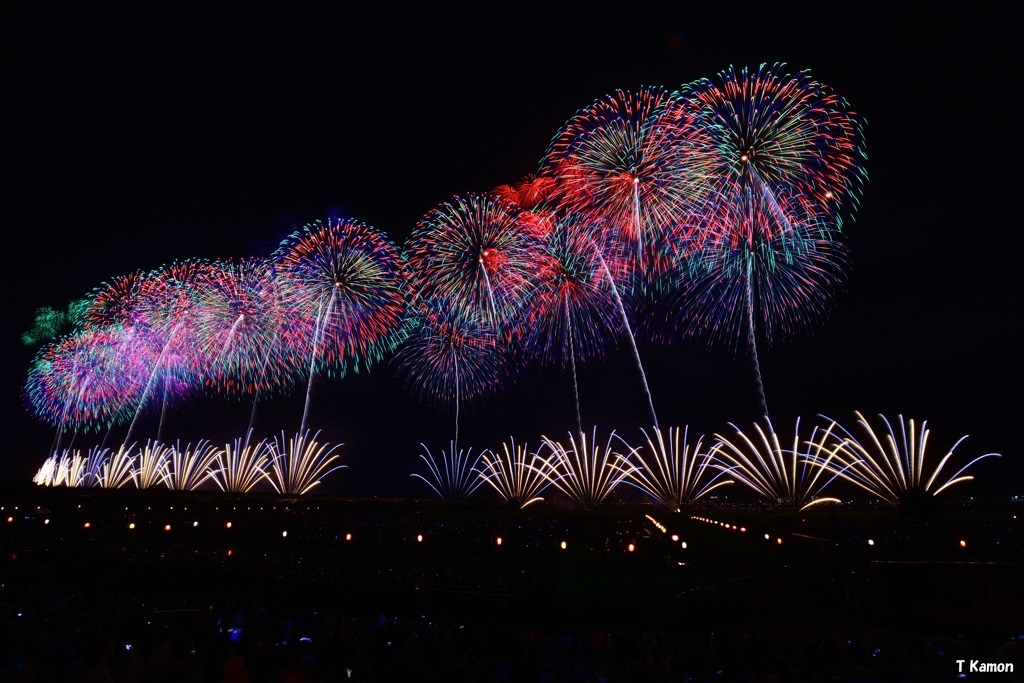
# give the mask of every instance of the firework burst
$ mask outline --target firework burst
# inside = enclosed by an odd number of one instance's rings
[[[472,449],[465,450],[461,449],[456,450],[456,443],[452,441],[448,450],[441,450],[440,459],[436,458],[424,444],[420,444],[426,453],[419,456],[428,467],[427,477],[417,473],[409,475],[423,481],[442,499],[455,501],[467,499],[484,481],[477,466],[481,459],[480,455],[472,456]]]
[[[615,451],[616,434],[612,432],[603,448],[597,442],[595,426],[589,440],[583,431],[577,435],[570,433],[568,443],[557,442],[545,436],[541,438],[549,453],[543,460],[539,469],[548,481],[583,509],[590,510],[600,505],[617,486],[627,480],[636,468],[630,458],[635,452],[632,448],[625,455]]]
[[[326,373],[344,375],[348,369],[367,368],[394,348],[404,315],[403,275],[404,263],[398,250],[382,233],[362,223],[343,219],[330,219],[325,223],[318,221],[293,234],[282,243],[276,255],[282,296],[287,301],[298,321],[297,330],[301,338],[288,340],[306,350],[312,366],[321,365]]]
[[[308,366],[307,395],[299,434],[304,436],[314,378],[318,372],[345,374],[349,368],[367,367],[392,350],[398,340],[405,309],[402,286],[404,263],[396,247],[380,232],[365,224],[343,219],[330,219],[325,223],[318,221],[293,234],[282,243],[276,255],[282,295],[293,311],[288,344],[297,347]]]
[[[99,466],[96,470],[96,485],[102,488],[111,489],[124,487],[131,483],[138,487],[138,476],[136,465],[135,444],[127,445],[122,444],[117,451],[112,452],[106,451],[109,455]]]
[[[849,263],[849,255],[842,234],[814,216],[803,203],[790,198],[780,198],[778,204],[786,207],[789,223],[788,231],[759,233],[750,241],[716,240],[705,245],[700,254],[689,261],[681,308],[685,306],[692,329],[714,341],[738,343],[757,326],[769,346],[776,337],[787,338],[809,330],[815,322],[825,318],[831,310],[834,294],[842,289]],[[761,216],[770,208],[760,201],[755,207]],[[747,215],[744,220],[755,223],[760,221],[757,215]]]
[[[36,346],[53,340],[63,335],[72,333],[80,329],[84,313],[92,303],[88,298],[70,302],[66,310],[57,310],[50,307],[37,308],[31,328],[21,335],[22,343],[28,346]]]
[[[720,74],[717,82],[705,79],[686,86],[676,96],[694,104],[722,159],[717,194],[706,216],[709,234],[695,260],[701,282],[690,289],[701,294],[705,288],[720,289],[719,296],[697,296],[698,301],[724,302],[724,309],[704,313],[700,324],[716,329],[731,327],[741,320],[746,323],[746,338],[753,363],[762,416],[768,415],[757,355],[755,298],[759,298],[770,329],[772,323],[815,318],[841,272],[843,249],[829,246],[841,227],[842,212],[855,208],[865,176],[862,125],[843,100],[804,72],[789,75],[780,66],[762,67],[755,73],[731,69]],[[799,307],[811,304],[810,314]]]
[[[503,443],[503,453],[487,450],[482,453],[480,460],[480,473],[487,484],[494,488],[506,503],[515,505],[521,509],[535,502],[544,500],[539,494],[549,485],[549,480],[543,476],[543,459],[536,453],[530,453],[526,444],[516,445],[513,439]]]
[[[637,260],[636,265],[653,283],[667,263],[662,257],[666,236],[673,235],[676,242],[695,239],[701,230],[701,219],[721,180],[719,154],[706,127],[698,120],[696,103],[686,98],[673,97],[663,88],[644,88],[635,93],[618,91],[578,112],[555,137],[541,166],[541,176],[553,176],[562,210],[599,225],[629,246],[628,253]]]
[[[317,442],[319,432],[310,435],[309,431],[295,435],[286,441],[284,433],[270,445],[270,465],[267,478],[273,488],[280,494],[303,495],[319,484],[328,474],[348,466],[334,463],[340,457],[336,452],[342,445],[322,445]]]
[[[1000,457],[999,453],[988,453],[973,459],[953,473],[944,472],[954,456],[954,452],[968,436],[961,436],[937,463],[926,462],[926,453],[930,432],[925,420],[917,424],[914,419],[905,420],[901,414],[894,423],[883,415],[878,415],[878,427],[873,426],[860,412],[855,412],[860,439],[842,427],[838,427],[837,444],[832,450],[819,453],[811,461],[825,470],[843,478],[891,505],[898,507],[906,498],[921,494],[931,497],[937,496],[950,487],[973,479],[966,471],[978,462],[989,457]]]
[[[170,466],[166,483],[170,489],[178,491],[193,491],[197,489],[205,482],[212,477],[218,452],[207,440],[201,440],[194,447],[191,443],[182,448],[180,442],[173,448],[170,459]]]
[[[23,394],[30,410],[36,417],[60,428],[75,430],[96,430],[125,420],[132,415],[144,392],[151,363],[152,349],[147,343],[148,337],[139,338],[133,330],[112,328],[85,330],[52,343],[41,349],[30,370]]]
[[[841,226],[841,213],[856,208],[866,176],[863,123],[845,100],[805,71],[787,73],[783,64],[762,65],[758,70],[728,68],[713,79],[701,79],[682,88],[675,96],[698,105],[702,124],[711,135],[723,161],[725,202],[736,205],[758,196],[770,198],[785,189],[809,202],[820,215],[830,217]],[[785,229],[786,215],[781,211],[775,214],[776,219],[761,229]]]
[[[267,468],[270,462],[270,448],[264,440],[252,445],[248,435],[244,440],[239,438],[215,451],[209,478],[223,491],[233,493],[247,493],[267,477]]]
[[[789,509],[802,510],[815,505],[827,503],[839,503],[839,499],[821,496],[823,489],[837,477],[812,464],[830,449],[835,422],[823,429],[815,426],[809,438],[803,441],[800,435],[800,419],[796,420],[791,448],[785,449],[769,418],[763,418],[764,426],[755,422],[752,435],[748,435],[734,424],[730,423],[736,435],[732,440],[715,433],[717,441],[711,452],[711,465],[744,484],[769,502]]]
[[[557,187],[558,181],[553,176],[536,175],[532,174],[511,185],[501,185],[494,189],[492,193],[521,212],[548,209],[556,204]]]
[[[455,198],[438,206],[421,219],[407,241],[406,248],[414,297],[430,300],[444,299],[466,317],[477,317],[504,333],[516,319],[535,269],[536,246],[529,232],[519,229],[514,207],[494,195],[469,195]]]
[[[712,449],[705,448],[702,435],[692,444],[689,439],[688,428],[673,427],[668,430],[667,439],[662,430],[655,428],[650,435],[642,429],[647,444],[645,449],[636,449],[634,459],[635,469],[630,471],[628,482],[643,491],[669,509],[677,511],[693,503],[714,489],[735,482],[725,478],[725,473],[710,467]]]

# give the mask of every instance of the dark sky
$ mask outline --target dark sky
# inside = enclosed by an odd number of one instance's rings
[[[995,450],[1005,455],[978,468],[977,489],[1010,492],[1023,472],[1015,437],[1021,407],[1019,170],[1020,138],[1019,16],[1009,3],[972,3],[902,15],[848,4],[693,8],[690,3],[573,15],[513,4],[492,13],[439,14],[387,5],[353,14],[340,2],[333,11],[207,7],[182,3],[55,5],[12,1],[0,9],[3,99],[2,144],[6,303],[2,405],[8,440],[0,475],[30,477],[51,448],[54,429],[31,422],[19,396],[34,351],[18,342],[38,306],[61,307],[110,278],[189,257],[219,258],[259,254],[305,222],[340,212],[384,230],[399,244],[422,215],[453,195],[485,191],[534,171],[551,137],[574,112],[614,90],[661,84],[671,89],[728,68],[784,61],[794,70],[810,69],[867,119],[868,180],[856,219],[847,224],[853,267],[832,315],[810,335],[760,350],[765,392],[778,432],[790,431],[795,418],[822,412],[852,424],[852,410],[928,419],[936,452],[971,434],[958,451],[963,458]],[[313,419],[351,467],[333,484],[341,493],[408,493],[421,440],[436,452],[449,440],[454,417],[416,401],[384,362],[367,373],[323,385],[314,397]],[[686,424],[708,432],[750,422],[758,413],[749,361],[744,354],[681,340],[672,346],[639,346],[662,426]],[[462,414],[462,444],[477,451],[509,437],[536,444],[541,433],[562,436],[574,423],[571,381],[556,370],[532,369],[491,401]],[[632,434],[647,422],[637,374],[625,347],[580,370],[583,422]],[[170,414],[168,433],[223,440],[242,435],[250,406],[197,399]],[[303,402],[299,397],[270,401],[257,414],[258,429],[267,435],[297,429]]]

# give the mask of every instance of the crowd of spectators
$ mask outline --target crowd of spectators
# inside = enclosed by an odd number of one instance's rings
[[[139,682],[310,683],[339,681],[566,682],[785,681],[958,681],[957,659],[1013,663],[1018,673],[1024,665],[1024,644],[1019,639],[985,643],[962,636],[908,635],[886,630],[844,629],[751,629],[740,623],[710,632],[695,624],[672,631],[608,629],[601,625],[561,627],[543,623],[466,622],[380,614],[349,615],[303,608],[271,607],[255,597],[242,601],[203,596],[180,596],[178,604],[159,608],[135,595],[4,587],[0,642],[0,680],[79,683],[87,681]]]
[[[688,530],[705,545],[717,534],[734,540],[735,562],[773,563],[817,580],[843,579],[859,598],[837,600],[834,612],[800,602],[770,582],[776,574],[687,577],[673,534],[644,512],[570,514],[555,510],[517,511],[400,503],[313,503],[265,499],[225,501],[71,497],[34,504],[26,500],[1,505],[0,680],[69,682],[94,681],[314,682],[323,681],[958,681],[956,659],[1014,663],[1021,678],[1024,643],[1003,626],[952,630],[949,623],[884,626],[892,619],[863,609],[859,602],[863,585],[843,574],[870,566],[876,550],[865,542],[877,538],[879,557],[897,556],[901,537],[911,532],[925,551],[962,529],[951,524],[852,523],[827,517],[761,517],[786,538],[781,545],[721,526],[686,520]],[[1019,526],[988,521],[969,525],[973,543],[1018,549]],[[660,594],[643,591],[644,572],[661,577]],[[1014,573],[1019,565],[1007,560],[993,565]],[[675,531],[686,517],[668,522]]]

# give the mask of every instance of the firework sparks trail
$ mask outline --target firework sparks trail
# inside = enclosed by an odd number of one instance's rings
[[[110,489],[126,487],[131,482],[138,488],[138,474],[136,467],[135,444],[127,445],[123,444],[106,459],[99,466],[96,478],[97,485],[102,488]]]
[[[334,464],[340,457],[337,452],[341,445],[320,444],[317,440],[320,433],[305,432],[297,434],[286,440],[283,431],[279,440],[276,439],[270,446],[270,467],[267,478],[275,491],[281,494],[304,495],[321,483],[324,478],[333,472],[348,467],[342,464]]]
[[[266,442],[250,443],[251,433],[243,439],[239,438],[221,448],[216,450],[211,466],[209,478],[224,492],[243,493],[251,491],[255,486],[268,477],[267,468],[270,463],[270,448]]]
[[[448,449],[441,452],[440,459],[436,458],[424,444],[420,444],[426,453],[419,456],[428,467],[428,476],[415,473],[409,475],[423,481],[443,500],[464,500],[483,484],[484,480],[478,467],[482,455],[472,456],[472,449],[464,450],[457,450],[454,440]]]
[[[152,489],[158,485],[169,486],[171,461],[174,450],[173,446],[167,445],[154,441],[147,441],[146,445],[136,454],[136,473],[135,480],[139,489]]]
[[[192,491],[196,490],[211,477],[218,451],[207,440],[201,440],[194,446],[190,443],[182,448],[179,441],[171,452],[169,473],[166,482],[169,488],[178,491]]]
[[[878,416],[878,427],[874,426],[863,414],[855,411],[860,439],[842,426],[838,426],[835,444],[831,450],[811,459],[812,463],[854,484],[891,505],[898,506],[907,495],[919,491],[932,497],[937,496],[950,487],[973,479],[966,471],[980,461],[992,457],[1000,457],[999,453],[987,453],[973,459],[947,477],[943,472],[954,456],[954,451],[967,439],[968,435],[961,436],[933,467],[925,460],[930,433],[926,420],[919,424],[913,419],[905,420],[901,414],[894,423],[882,414]]]
[[[636,468],[630,457],[636,452],[631,449],[625,456],[612,448],[617,436],[613,430],[603,448],[597,444],[596,426],[588,442],[586,433],[570,434],[567,445],[542,435],[542,442],[549,452],[537,469],[548,481],[582,508],[588,510],[599,506],[617,486],[627,480]]]
[[[763,418],[764,425],[755,422],[752,436],[745,433],[734,424],[729,423],[735,432],[733,440],[715,433],[717,441],[711,452],[711,466],[733,477],[773,504],[797,510],[802,510],[815,505],[841,502],[835,498],[822,496],[822,491],[837,477],[828,475],[822,468],[813,466],[812,461],[828,451],[835,422],[823,429],[815,425],[809,438],[804,442],[800,435],[800,419],[796,420],[791,448],[783,448],[781,440],[768,418]]]
[[[482,453],[481,458],[480,475],[502,498],[507,503],[514,503],[521,509],[535,502],[544,501],[543,497],[539,495],[550,483],[542,474],[542,459],[536,452],[530,453],[526,444],[518,445],[511,439],[503,444],[503,452],[499,453],[487,450]]]
[[[647,445],[645,449],[636,449],[634,459],[635,469],[630,472],[628,482],[662,504],[670,510],[677,511],[694,503],[712,490],[735,482],[726,478],[725,473],[711,467],[712,449],[704,447],[703,436],[697,438],[696,443],[690,443],[688,428],[673,427],[668,430],[667,437],[659,428],[653,428],[651,435],[642,429]]]

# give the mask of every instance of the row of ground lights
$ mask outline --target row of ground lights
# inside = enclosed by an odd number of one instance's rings
[[[630,542],[627,546],[626,551],[632,554],[636,549],[636,543]],[[562,540],[559,544],[560,550],[567,550],[568,546],[567,540]],[[423,534],[417,534],[414,540],[418,543],[423,543],[425,538]],[[128,530],[134,530],[138,527],[135,522],[130,522],[126,525]],[[92,529],[92,523],[86,520],[82,525],[82,529]],[[503,545],[503,538],[499,536],[495,538],[495,543],[498,547]],[[173,528],[171,524],[167,523],[163,527],[164,532],[170,532]],[[344,537],[346,541],[353,541],[353,534],[349,531]],[[230,521],[224,523],[224,529],[232,529],[234,524]],[[288,538],[288,530],[281,530],[281,538]],[[9,515],[5,522],[10,523],[15,522],[15,517]],[[192,528],[197,528],[199,525],[199,521],[193,521]],[[49,518],[44,518],[43,523],[47,526],[50,522]],[[683,546],[685,549],[686,545],[684,542]]]

